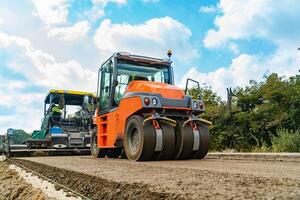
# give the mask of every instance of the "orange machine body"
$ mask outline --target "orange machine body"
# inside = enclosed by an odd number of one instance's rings
[[[183,99],[185,95],[183,90],[173,85],[168,84],[164,83],[155,82],[143,81],[134,81],[129,84],[127,89],[125,93],[132,92],[143,92],[162,95],[162,97],[167,98],[179,99]]]
[[[117,52],[104,62],[99,69],[98,75],[97,96],[97,107],[93,119],[93,124],[90,128],[91,132],[91,146],[90,150],[93,157],[103,157],[105,156],[113,158],[125,156],[129,159],[137,161],[144,160],[182,159],[195,158],[202,158],[208,153],[209,133],[207,126],[211,123],[197,117],[206,110],[200,94],[196,99],[189,95],[189,83],[193,83],[194,87],[200,91],[200,85],[198,81],[188,78],[185,86],[185,90],[175,86],[172,62],[170,58],[172,52],[168,52],[169,59],[161,59],[138,55],[134,55],[124,52]]]
[[[139,96],[131,96],[127,97],[127,94],[136,93],[158,94],[167,99],[173,99],[182,100],[185,95],[183,90],[175,86],[168,84],[155,82],[145,81],[132,81],[127,87],[124,96],[120,101],[119,106],[115,110],[105,114],[99,115],[100,110],[96,110],[94,118],[94,124],[97,125],[98,130],[97,145],[100,148],[109,148],[122,147],[122,143],[124,136],[126,126],[126,122],[129,117],[134,114],[141,113],[149,113],[149,116],[155,109],[144,109],[142,102],[142,98]],[[159,109],[171,110],[175,109],[177,110],[181,110],[184,112],[189,112],[192,108],[183,107],[179,107],[163,106]]]
[[[184,90],[179,88],[174,85],[174,75],[170,60],[159,59],[123,53],[116,53],[103,63],[99,70],[97,94],[99,98],[99,107],[95,112],[93,123],[97,130],[97,148],[123,148],[123,142],[127,121],[131,116],[136,115],[143,116],[145,120],[150,117],[158,115],[165,118],[169,117],[175,119],[188,119],[192,114],[204,112],[204,106],[197,106],[204,103],[202,100],[193,100],[190,96],[186,95]],[[129,77],[127,81],[122,81],[122,75]],[[122,87],[122,93],[117,89]],[[147,100],[148,104],[144,101]]]

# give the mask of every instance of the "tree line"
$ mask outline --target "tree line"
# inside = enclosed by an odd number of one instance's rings
[[[279,76],[274,73],[266,77],[264,81],[258,82],[251,80],[248,86],[244,87],[238,87],[234,89],[228,89],[228,97],[227,101],[223,101],[220,97],[209,88],[203,88],[199,89],[195,88],[189,90],[189,94],[195,98],[201,95],[206,107],[206,112],[201,117],[211,121],[214,125],[210,128],[211,134],[211,150],[220,151],[228,149],[234,149],[238,151],[253,151],[300,152],[300,76],[296,75],[289,78]]]

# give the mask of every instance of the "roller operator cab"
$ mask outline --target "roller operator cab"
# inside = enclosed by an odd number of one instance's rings
[[[205,111],[205,109],[202,99],[193,99],[189,96],[185,95],[185,91],[175,86],[174,85],[174,77],[170,59],[166,60],[128,54],[129,53],[115,53],[99,68],[97,96],[99,97],[98,104],[93,120],[94,127],[91,136],[91,152],[93,157],[107,156],[110,157],[126,156],[129,160],[156,160],[177,159],[204,158],[208,151],[209,145],[209,132],[208,128],[209,122],[195,116]],[[188,82],[193,80],[188,78]]]

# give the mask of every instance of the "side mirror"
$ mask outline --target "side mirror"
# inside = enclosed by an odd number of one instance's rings
[[[197,86],[197,88],[200,92],[200,86],[199,82],[193,79],[189,78],[188,78],[186,82],[185,93],[186,96],[188,91],[189,87],[188,89],[189,82],[192,82],[196,84]],[[199,95],[198,99],[201,100],[202,99],[200,95]]]

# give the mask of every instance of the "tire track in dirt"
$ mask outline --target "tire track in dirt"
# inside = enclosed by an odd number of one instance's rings
[[[91,199],[150,199],[148,200],[157,199],[184,199],[179,196],[180,195],[168,193],[162,193],[154,192],[149,190],[147,185],[137,183],[133,184],[130,184],[122,182],[119,183],[111,181],[106,180],[101,178],[67,170],[54,167],[32,162],[30,161],[13,159],[13,163],[22,167],[22,165],[59,183],[70,188],[83,195]]]

